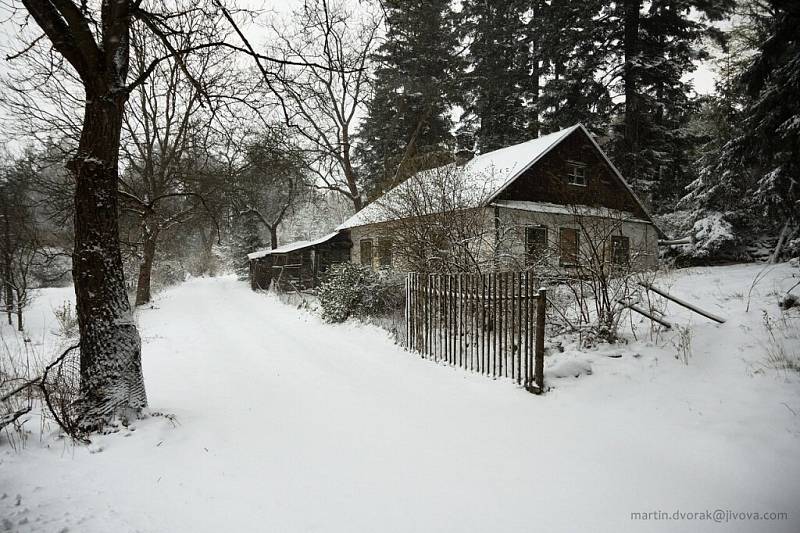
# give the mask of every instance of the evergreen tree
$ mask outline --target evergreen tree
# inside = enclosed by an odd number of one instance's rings
[[[794,0],[769,0],[766,35],[754,60],[745,71],[741,79],[748,101],[743,111],[743,134],[735,140],[729,158],[734,165],[737,161],[755,170],[757,176],[754,197],[764,214],[783,225],[772,261],[777,260],[783,245],[796,231],[800,218],[800,114],[800,6]]]
[[[694,62],[708,56],[700,41],[711,30],[706,22],[698,20],[692,13],[697,10],[710,20],[720,19],[730,6],[730,0],[654,0],[645,6],[643,0],[624,0],[609,11],[608,22],[616,27],[612,33],[619,44],[617,54],[621,62],[617,82],[618,92],[625,95],[624,112],[615,123],[612,155],[621,171],[639,191],[652,196],[656,208],[673,205],[676,198],[671,192],[682,190],[692,179],[685,153],[698,141],[689,134],[688,121],[695,109],[690,99],[690,85],[683,81],[684,76],[694,70]]]
[[[456,56],[457,41],[453,25],[453,19],[448,0],[387,0],[385,4],[387,31],[386,40],[379,49],[373,98],[368,105],[368,113],[360,133],[361,144],[358,152],[369,198],[373,198],[394,185],[416,170],[438,165],[448,156],[453,144],[449,112],[455,100],[455,78],[463,63]]]
[[[526,85],[531,75],[529,54],[531,50],[523,17],[530,3],[522,0],[499,0],[492,2],[481,0],[465,0],[460,13],[460,31],[469,43],[467,58],[470,68],[464,79],[463,87],[467,97],[463,129],[474,132],[475,146],[479,152],[487,152],[524,141],[530,138],[524,99]]]
[[[549,3],[539,2],[534,8],[529,26],[533,46],[532,53],[539,66],[539,75],[548,78],[532,108],[544,132],[556,131],[580,122],[597,135],[605,135],[613,108],[610,91],[603,74],[610,52],[610,26],[601,22],[606,2],[598,0],[555,0]]]
[[[800,146],[797,125],[800,121],[800,107],[796,99],[800,69],[798,62],[798,8],[788,4],[768,0],[759,3],[743,4],[737,13],[740,23],[731,30],[725,56],[718,63],[720,79],[717,85],[717,94],[704,100],[698,122],[707,141],[701,146],[696,163],[700,173],[678,206],[690,210],[689,225],[712,219],[720,220],[731,226],[735,244],[750,244],[765,232],[780,235],[772,258],[777,260],[781,248],[796,230],[798,221],[797,164]]]
[[[244,217],[240,221],[233,229],[227,249],[230,263],[237,275],[238,279],[244,280],[248,278],[249,272],[249,263],[247,254],[265,248],[265,241],[262,237],[261,229],[257,221],[251,217]]]

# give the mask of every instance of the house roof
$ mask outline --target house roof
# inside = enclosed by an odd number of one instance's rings
[[[270,255],[287,253],[303,249],[325,243],[332,239],[340,233],[336,231],[314,240],[305,240],[297,241],[283,245],[273,249],[265,249],[254,252],[247,255],[248,259],[252,260],[261,258]]]
[[[578,129],[586,130],[580,123],[575,126],[528,141],[477,156],[463,165],[462,176],[465,181],[465,188],[470,195],[462,199],[468,204],[459,207],[479,207],[487,204],[517,178],[569,135]],[[338,226],[338,230],[369,224],[389,221],[397,218],[392,215],[404,194],[410,193],[413,186],[432,177],[434,173],[443,169],[454,168],[453,163],[447,166],[420,172],[398,185]],[[428,214],[440,212],[438,206],[430,205]]]

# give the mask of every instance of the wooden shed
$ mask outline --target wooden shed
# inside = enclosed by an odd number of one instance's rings
[[[276,248],[262,250],[248,254],[250,269],[250,281],[252,290],[267,289],[273,286],[281,290],[303,290],[316,287],[322,277],[333,264],[349,261],[351,243],[348,231],[338,231],[310,241],[298,241],[280,246]]]

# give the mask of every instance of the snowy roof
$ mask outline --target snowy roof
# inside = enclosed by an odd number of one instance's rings
[[[397,206],[405,194],[412,194],[411,189],[416,185],[423,184],[438,171],[458,169],[460,178],[470,196],[464,199],[467,204],[459,207],[478,207],[484,205],[508,186],[513,181],[570,134],[583,126],[578,124],[569,128],[522,143],[479,155],[460,167],[456,167],[452,164],[436,169],[420,172],[395,187],[341,224],[337,229],[341,230],[362,225],[388,221],[397,218],[391,215],[397,211]],[[417,215],[438,213],[437,206],[429,206],[429,213],[417,213]]]
[[[336,231],[314,240],[305,240],[297,241],[283,245],[273,249],[265,249],[254,252],[247,255],[248,259],[252,260],[261,258],[268,255],[286,253],[302,249],[324,243],[330,240],[340,232]]]

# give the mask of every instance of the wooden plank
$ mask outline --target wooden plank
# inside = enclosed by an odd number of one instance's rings
[[[451,347],[450,336],[451,331],[450,316],[451,309],[450,302],[451,293],[452,293],[450,285],[451,277],[450,275],[445,275],[443,279],[443,288],[445,292],[443,296],[444,310],[443,322],[444,326],[444,358],[449,365],[450,361],[450,351]]]
[[[502,364],[501,360],[503,351],[504,329],[504,319],[503,315],[504,305],[503,295],[504,285],[504,273],[496,273],[495,276],[497,282],[495,294],[496,324],[497,350],[495,351],[493,363],[493,372],[495,377],[499,377],[502,373]]]
[[[485,274],[481,274],[481,289],[479,306],[480,318],[480,329],[479,329],[481,349],[481,360],[480,367],[482,373],[487,373],[487,365],[486,363],[488,358],[487,333],[486,329],[488,321],[486,303],[488,292],[489,294],[488,280]]]
[[[656,316],[633,304],[629,304],[624,302],[620,300],[617,300],[622,306],[638,313],[644,316],[652,321],[656,322],[664,326],[669,329],[672,329],[672,324],[662,318]]]
[[[530,286],[529,282],[530,274],[526,270],[524,277],[524,286],[523,291],[525,295],[524,306],[524,336],[525,334],[524,343],[523,362],[524,366],[520,378],[521,384],[527,385],[527,374],[529,366],[530,342],[529,344],[530,316]]]
[[[464,368],[464,314],[467,308],[466,301],[464,298],[464,274],[462,273],[458,275],[458,296],[459,294],[458,307],[458,365]]]
[[[517,358],[520,346],[518,337],[519,333],[519,319],[518,306],[521,300],[519,293],[519,282],[522,274],[514,271],[511,275],[512,279],[512,292],[511,307],[512,325],[511,336],[512,334],[511,348],[512,352],[509,370],[510,372],[509,376],[514,380],[516,379],[517,363]]]
[[[719,323],[725,323],[726,319],[704,310],[688,302],[666,292],[648,283],[642,282],[638,282],[639,285],[664,297],[694,312]]]
[[[410,287],[410,282],[412,274],[408,272],[405,282],[405,299],[404,306],[405,330],[405,334],[406,336],[404,344],[407,350],[411,350],[411,341],[410,343],[411,335],[411,317],[410,308],[411,304]]]
[[[539,393],[544,391],[544,346],[545,326],[547,291],[541,287],[538,292],[536,327],[535,362],[535,368],[534,379]]]
[[[432,319],[432,284],[433,282],[432,275],[428,274],[426,281],[425,296],[426,308],[425,312],[426,332],[426,356],[430,358],[432,351],[432,328],[433,324]]]

